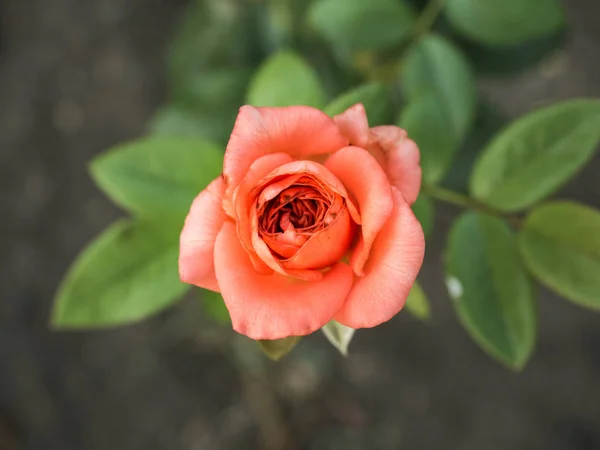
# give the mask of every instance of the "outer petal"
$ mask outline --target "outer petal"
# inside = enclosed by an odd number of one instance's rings
[[[209,184],[206,189],[197,196],[192,205],[180,236],[179,272],[181,281],[218,292],[219,288],[215,275],[214,260],[214,246],[217,235],[226,219],[226,215],[221,206],[225,185],[223,178],[219,176]]]
[[[406,131],[396,126],[380,126],[369,129],[367,116],[363,104],[358,104],[351,107],[341,114],[333,117],[341,131],[349,140],[351,145],[361,147],[368,150],[383,167],[391,183],[401,191],[407,201],[411,204],[416,200],[420,189],[421,181],[420,152],[414,141],[408,139]]]
[[[359,206],[362,223],[362,235],[351,257],[351,264],[355,272],[359,275],[363,275],[363,267],[368,257],[373,243],[378,234],[385,224],[393,209],[393,202],[390,184],[383,170],[374,157],[365,150],[357,147],[347,147],[335,153],[326,161],[325,165],[346,187],[357,199]]]
[[[338,126],[343,135],[347,137],[352,145],[358,146],[366,149],[370,140],[370,136],[368,120],[364,106],[361,104],[356,104],[340,114],[334,117],[334,121]]]
[[[425,246],[423,231],[409,206],[399,191],[393,188],[394,210],[388,222],[378,236],[373,246],[370,257],[365,267],[365,275],[357,280],[344,305],[334,319],[351,328],[367,328],[376,326],[389,320],[402,309],[422,264]]]
[[[350,268],[341,262],[336,265],[319,281],[315,282],[300,281],[274,273],[270,275],[261,275],[255,272],[251,263],[238,240],[234,224],[227,222],[223,226],[217,238],[215,249],[215,263],[217,278],[235,330],[253,339],[277,339],[289,336],[300,336],[309,334],[317,330],[331,320],[343,303],[351,288],[353,276]]]
[[[227,204],[231,199],[233,192],[241,181],[251,164],[260,157],[267,154],[281,152],[286,153],[296,158],[306,158],[317,155],[332,153],[347,145],[348,141],[342,134],[332,119],[324,113],[314,108],[306,106],[297,106],[274,108],[257,108],[250,106],[243,106],[240,110],[224,156],[224,174],[227,184],[225,196]]]
[[[371,129],[375,142],[384,153],[386,161],[386,172],[392,184],[400,190],[408,203],[411,204],[415,202],[420,191],[422,174],[420,163],[420,152],[415,142],[407,138],[407,134],[405,130],[395,126],[382,126]]]
[[[284,153],[277,153],[264,156],[258,159],[252,163],[235,192],[233,202],[235,212],[233,216],[236,220],[238,233],[243,245],[248,251],[252,251],[252,227],[250,215],[250,211],[255,199],[255,189],[260,185],[263,178],[282,165],[294,161],[290,156]]]

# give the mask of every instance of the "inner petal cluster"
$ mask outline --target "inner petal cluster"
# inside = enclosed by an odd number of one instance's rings
[[[261,213],[261,228],[268,233],[273,233],[284,232],[290,230],[306,230],[314,227],[315,223],[319,223],[323,220],[328,208],[327,200],[317,190],[295,185],[286,189],[274,199],[265,204]]]
[[[320,180],[308,175],[287,177],[276,181],[271,185],[270,196],[268,189],[266,195],[261,195],[263,202],[259,201],[258,214],[259,221],[258,231],[260,236],[269,247],[275,256],[285,260],[293,257],[302,246],[312,237],[334,224],[341,212],[345,210],[345,200],[340,195],[325,188]],[[273,191],[277,192],[273,197]]]

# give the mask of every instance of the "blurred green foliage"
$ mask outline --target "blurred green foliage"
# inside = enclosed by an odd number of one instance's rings
[[[425,321],[429,320],[431,315],[431,308],[427,297],[419,282],[415,282],[406,301],[405,308],[408,311],[413,315],[418,318]]]
[[[433,230],[434,220],[434,203],[432,199],[426,195],[420,194],[416,201],[412,206],[413,211],[415,215],[421,224],[425,235],[427,238]]]
[[[410,33],[414,22],[414,13],[408,4],[394,0],[315,0],[308,12],[308,20],[315,30],[330,42],[333,46],[348,52],[385,49],[401,43]]]
[[[200,288],[202,304],[205,312],[219,323],[230,325],[231,323],[231,319],[228,310],[220,293],[215,292]]]
[[[448,18],[457,31],[474,40],[490,46],[505,46],[516,45],[549,35],[564,26],[565,19],[562,7],[558,0],[501,0],[448,0],[445,11]]]
[[[256,106],[273,106],[278,107],[298,105],[304,105],[322,109],[325,104],[325,93],[316,72],[307,64],[301,56],[289,51],[275,53],[259,68],[253,78],[248,90],[247,103]]]
[[[558,0],[191,0],[174,34],[166,59],[169,96],[150,121],[144,139],[116,147],[91,163],[92,176],[102,190],[135,218],[114,223],[79,255],[58,292],[52,323],[57,327],[100,327],[140,321],[178,300],[187,290],[177,275],[177,237],[185,215],[194,197],[221,172],[222,155],[240,106],[247,103],[259,106],[309,105],[333,116],[358,103],[364,104],[371,126],[397,123],[420,147],[424,186],[413,210],[429,239],[433,228],[436,202],[445,201],[467,209],[452,225],[445,252],[446,284],[461,323],[481,348],[510,368],[521,369],[533,352],[537,327],[536,291],[532,277],[580,306],[600,309],[600,212],[583,205],[558,201],[540,205],[589,161],[600,142],[600,100],[574,100],[543,108],[511,123],[477,91],[477,75],[504,76],[533,67],[561,46],[567,31],[563,8]],[[420,319],[428,319],[437,299],[431,305],[418,282],[407,300],[406,309]],[[202,290],[203,310],[222,324],[231,323],[220,294]],[[345,353],[354,331],[332,321],[323,331],[340,352]],[[279,341],[260,341],[261,348],[275,360],[296,346],[298,338],[292,337]],[[525,220],[512,213],[529,209]]]
[[[375,126],[389,124],[392,119],[393,111],[389,87],[381,83],[375,82],[361,85],[349,91],[342,94],[330,102],[324,110],[328,115],[333,116],[340,114],[350,107],[358,103],[362,103],[365,108],[369,121],[370,126]]]
[[[404,61],[401,75],[403,89],[408,103],[401,113],[397,124],[406,129],[420,147],[424,181],[435,184],[443,179],[459,147],[471,127],[476,104],[475,80],[467,60],[456,47],[440,36],[430,35],[422,39],[407,55]]]

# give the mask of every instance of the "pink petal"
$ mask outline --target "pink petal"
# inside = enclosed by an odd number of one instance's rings
[[[283,276],[294,277],[306,281],[318,281],[322,279],[323,275],[322,271],[314,269],[306,269],[300,268],[286,269],[279,258],[275,257],[265,241],[260,236],[258,230],[258,219],[256,211],[256,207],[253,207],[251,214],[253,228],[252,241],[253,249],[261,262],[269,268]],[[267,274],[263,270],[262,273]]]
[[[252,227],[250,211],[255,201],[255,196],[261,192],[254,192],[263,183],[262,180],[274,170],[285,164],[295,161],[290,156],[284,153],[276,153],[263,156],[259,158],[251,164],[240,183],[234,194],[233,207],[234,211],[233,218],[235,218],[237,225],[238,234],[241,240],[242,244],[249,252],[253,252],[252,241]]]
[[[312,175],[322,185],[323,189],[335,192],[346,200],[347,209],[354,222],[360,224],[362,219],[342,182],[329,170],[324,166],[313,161],[294,161],[283,165],[274,170],[267,176],[263,178],[255,191],[260,191],[261,186],[266,186],[269,182],[286,175],[290,176],[289,180],[294,180],[293,175]],[[321,267],[317,269],[301,267],[300,262],[309,263],[308,254],[301,253],[302,261],[298,260],[298,264],[292,264],[292,268],[286,268],[284,263],[280,259],[275,257],[263,239],[259,236],[258,227],[257,207],[255,202],[250,210],[252,237],[251,235],[252,249],[267,266],[280,274],[292,276],[309,281],[316,281],[322,278]],[[348,222],[349,227],[340,237],[345,241],[354,230]],[[330,259],[325,258],[315,259],[311,262],[322,262]],[[285,185],[287,179],[282,179],[283,184],[279,188]],[[243,241],[244,247],[246,238],[244,235]],[[244,231],[249,227],[243,226]],[[236,207],[237,205],[237,194],[236,192]]]
[[[224,156],[224,174],[227,186],[225,195],[227,212],[231,211],[228,205],[231,201],[233,193],[253,162],[265,154],[283,152],[295,158],[306,159],[313,156],[332,153],[348,144],[348,140],[341,134],[333,119],[317,109],[306,106],[279,107],[275,108],[243,106],[240,110]]]
[[[402,309],[423,262],[425,243],[423,231],[408,204],[398,190],[393,188],[394,209],[389,220],[379,234],[372,248],[370,257],[365,266],[365,275],[357,280],[342,308],[334,319],[341,323],[352,328],[367,328],[376,326],[389,320]]]
[[[416,200],[420,190],[422,173],[420,165],[420,152],[415,142],[408,138],[405,130],[395,126],[382,126],[371,129],[376,144],[384,152],[386,163],[385,169],[389,179],[394,186],[398,188],[408,203],[412,205]]]
[[[219,292],[219,287],[215,276],[214,261],[214,246],[217,235],[226,219],[226,215],[221,206],[225,187],[223,177],[218,177],[209,184],[194,200],[180,236],[179,272],[181,280],[186,283],[193,284],[197,286]]]
[[[342,305],[351,288],[353,277],[351,268],[340,262],[326,273],[321,280],[314,282],[301,281],[274,273],[270,275],[261,275],[255,271],[245,251],[239,243],[234,224],[227,222],[223,226],[217,238],[215,249],[215,263],[217,278],[235,330],[253,339],[276,339],[292,336],[302,336],[314,332],[330,321]]]
[[[319,231],[312,235],[304,245],[291,257],[281,262],[285,270],[295,269],[321,269],[329,266],[341,260],[348,250],[350,246],[355,233],[356,226],[352,220],[347,209],[345,208],[339,212],[335,221],[325,229]]]
[[[393,209],[393,202],[390,184],[382,168],[372,155],[364,149],[357,147],[345,147],[334,154],[326,161],[325,165],[346,187],[356,198],[359,206],[362,223],[361,231],[362,235],[352,255],[351,264],[356,274],[362,275],[364,266],[374,241],[380,231],[384,226]]]
[[[420,151],[414,141],[408,139],[406,131],[396,126],[383,126],[375,127],[369,130],[367,115],[362,104],[357,104],[334,118],[343,135],[347,137],[352,145],[364,148],[371,153],[384,169],[391,183],[399,189],[410,204],[414,203],[420,190],[421,182]]]
[[[335,122],[344,136],[347,137],[351,144],[366,149],[370,141],[370,137],[368,120],[364,106],[359,103],[349,108],[342,113],[334,117]]]
[[[271,181],[279,177],[286,175],[313,175],[315,179],[319,180],[325,187],[345,198],[347,207],[352,218],[356,223],[360,224],[361,220],[360,215],[352,200],[349,196],[343,182],[334,175],[326,165],[311,161],[302,160],[300,161],[294,161],[281,166],[269,173],[261,182],[262,185],[266,185]]]

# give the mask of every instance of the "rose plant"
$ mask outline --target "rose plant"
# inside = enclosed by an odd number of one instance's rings
[[[90,166],[92,178],[103,192],[132,217],[116,220],[78,256],[58,290],[51,321],[57,329],[88,329],[127,325],[159,314],[196,286],[207,316],[255,340],[275,360],[290,351],[300,338],[321,329],[329,341],[344,355],[356,329],[373,327],[388,321],[403,309],[426,321],[439,302],[450,301],[463,328],[484,351],[510,369],[521,370],[534,352],[538,326],[536,282],[589,310],[600,310],[600,212],[591,207],[552,196],[560,195],[560,188],[592,159],[600,141],[600,99],[573,99],[539,107],[509,123],[501,110],[480,94],[476,79],[482,74],[507,76],[551,58],[567,30],[564,12],[556,0],[525,2],[521,0],[291,0],[256,2],[233,0],[192,0],[169,48],[167,60],[169,95],[139,139],[123,143],[93,159]],[[426,238],[435,226],[437,238],[445,241],[443,256],[430,255],[430,261],[442,263],[447,294],[428,301],[429,286],[416,279],[422,265]],[[445,221],[435,221],[437,205],[443,202],[465,210]],[[402,317],[384,326],[402,325]]]

